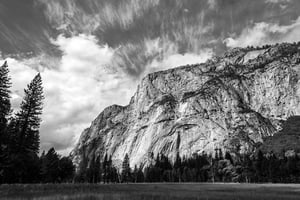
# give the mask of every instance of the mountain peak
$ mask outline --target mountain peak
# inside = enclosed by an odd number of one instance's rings
[[[112,156],[113,162],[116,166],[120,166],[126,152],[129,156],[131,165],[140,164],[146,164],[150,162],[149,155],[161,153],[175,159],[176,154],[189,156],[195,153],[205,153],[213,154],[216,148],[221,148],[225,151],[238,152],[251,152],[260,146],[266,139],[271,137],[282,129],[282,122],[291,116],[300,115],[300,108],[299,104],[300,92],[299,80],[300,70],[300,43],[268,45],[260,47],[235,48],[227,52],[222,56],[213,58],[202,64],[189,65],[152,73],[143,78],[129,105],[125,107],[113,106],[106,109],[98,116],[89,129],[83,132],[80,140],[72,153],[73,159],[79,161],[84,157],[91,158],[98,154],[102,155],[106,153]]]

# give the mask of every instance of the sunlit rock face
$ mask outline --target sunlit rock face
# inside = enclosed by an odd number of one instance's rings
[[[251,152],[263,142],[265,138],[272,136],[281,129],[282,121],[291,116],[300,114],[299,100],[300,96],[300,44],[281,44],[257,49],[250,48],[244,49],[237,48],[230,51],[221,57],[216,57],[203,64],[179,67],[165,71],[156,72],[148,75],[142,80],[128,106],[124,107],[115,105],[107,108],[93,121],[90,127],[83,132],[77,145],[71,154],[75,163],[79,164],[83,158],[91,159],[95,155],[102,155],[106,153],[112,156],[113,162],[116,166],[120,165],[126,153],[130,156],[130,166],[149,163],[149,157],[151,153],[155,155],[159,153],[164,154],[173,159],[178,151],[182,156],[205,152],[209,154],[214,152],[217,147],[227,151]]]

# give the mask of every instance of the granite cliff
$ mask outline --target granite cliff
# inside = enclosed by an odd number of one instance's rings
[[[142,163],[147,164],[151,153],[162,153],[173,159],[178,151],[182,155],[188,156],[194,153],[199,153],[203,152],[212,153],[216,147],[233,152],[250,152],[259,147],[267,140],[282,132],[282,123],[291,116],[300,115],[300,43],[289,44],[285,43],[276,45],[257,48],[234,48],[220,57],[215,57],[202,64],[184,66],[150,74],[143,78],[128,106],[123,107],[116,105],[111,106],[103,110],[100,114],[82,134],[75,148],[71,153],[74,162],[78,164],[85,158],[90,159],[95,155],[102,155],[106,153],[112,156],[113,164],[120,166],[126,152],[129,156],[131,166]]]

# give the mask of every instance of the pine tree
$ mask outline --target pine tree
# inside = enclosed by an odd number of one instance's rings
[[[6,128],[7,122],[7,118],[10,113],[11,109],[10,98],[10,92],[9,88],[11,87],[10,77],[8,75],[9,72],[7,62],[5,62],[0,68],[0,139],[2,139],[4,132]],[[2,140],[0,140],[0,141],[4,141]]]
[[[63,182],[71,182],[73,178],[75,170],[75,167],[72,161],[69,157],[62,157],[59,161],[59,173],[60,181]]]
[[[41,119],[43,100],[44,98],[43,93],[42,80],[39,72],[24,91],[25,95],[20,107],[20,111],[16,115],[16,124],[15,129],[18,134],[18,152],[30,152],[38,154],[39,150],[39,130]]]
[[[222,149],[219,148],[218,151],[219,151],[218,156],[219,154],[219,160],[223,160],[223,154]]]
[[[138,169],[136,164],[135,166],[132,174],[133,176],[133,182],[136,183],[138,182]]]
[[[230,161],[231,164],[233,164],[233,160],[231,155],[227,150],[225,154],[225,159]]]
[[[8,66],[6,61],[0,68],[0,183],[1,183],[5,181],[5,175],[9,164],[8,149],[8,143],[7,124],[7,119],[9,115],[11,110],[10,97],[10,92],[9,88],[11,87]]]
[[[45,181],[47,174],[47,162],[46,155],[45,151],[43,151],[39,159],[40,171],[40,180],[41,182],[45,182]]]
[[[81,161],[78,167],[78,170],[74,178],[75,182],[87,182],[87,171],[88,159],[86,155],[87,154],[83,154],[81,158]],[[85,148],[84,147],[83,152],[85,152]]]
[[[241,165],[242,169],[242,181],[246,182],[247,183],[251,182],[254,174],[252,173],[254,173],[253,164],[249,154],[244,154],[243,156]]]
[[[7,131],[9,135],[9,150],[10,158],[11,162],[9,168],[9,181],[12,182],[24,183],[28,183],[37,182],[39,174],[35,172],[40,171],[39,166],[40,162],[38,157],[39,147],[39,128],[41,120],[40,116],[42,113],[42,100],[44,99],[43,94],[42,82],[40,74],[37,74],[25,90],[25,95],[20,107],[20,111],[16,113],[16,116],[11,119],[9,123]]]
[[[177,152],[175,161],[174,166],[174,168],[179,169],[177,168],[181,168],[181,159],[179,153],[180,152]]]
[[[130,167],[129,158],[128,154],[126,154],[123,161],[122,166],[122,182],[126,182],[128,183],[130,176]]]
[[[114,178],[113,175],[114,177],[113,170],[112,159],[111,154],[108,159],[107,166],[107,172],[108,178],[108,182],[112,182]]]
[[[97,183],[101,181],[101,160],[99,155],[97,155],[95,160],[94,173],[94,178],[95,176],[94,181],[96,183]]]
[[[104,159],[102,164],[103,174],[103,181],[105,183],[103,184],[108,183],[108,159],[107,154],[105,154]]]
[[[47,183],[55,183],[60,181],[59,174],[59,160],[60,160],[59,156],[56,152],[54,148],[51,148],[44,157],[44,162],[42,163],[46,166],[42,166],[42,168],[45,168],[45,174],[43,174],[44,180]]]
[[[259,150],[257,154],[257,157],[255,163],[255,169],[256,181],[261,182],[264,180],[264,172],[263,167],[264,161],[265,159],[263,154],[261,150]]]
[[[8,145],[7,124],[7,119],[10,113],[11,108],[10,99],[10,91],[9,89],[11,85],[10,78],[8,75],[9,72],[7,62],[5,62],[0,68],[0,182],[1,184],[4,180],[4,175],[9,161],[8,154]]]

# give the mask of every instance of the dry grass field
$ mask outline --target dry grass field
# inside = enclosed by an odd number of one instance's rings
[[[88,184],[66,184],[28,185],[4,185],[0,186],[0,199],[25,200],[29,199],[40,200],[58,200],[60,199],[67,200],[141,200],[196,200],[263,200],[300,200],[300,185],[292,184],[221,184],[196,183],[176,184],[163,184],[156,183],[158,184],[110,184],[106,185]]]

